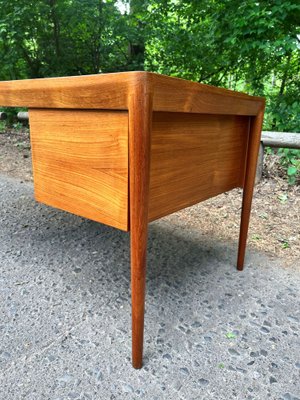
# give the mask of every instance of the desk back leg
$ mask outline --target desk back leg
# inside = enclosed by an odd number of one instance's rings
[[[148,223],[149,188],[150,170],[150,137],[152,117],[152,97],[147,91],[147,85],[139,85],[130,99],[129,110],[129,197],[131,261],[131,282],[132,304],[132,366],[137,369],[142,368],[143,346],[144,318],[146,266]]]
[[[245,174],[243,194],[241,217],[239,241],[237,264],[237,269],[242,272],[244,264],[246,246],[249,224],[252,200],[255,181],[257,161],[260,143],[261,134],[263,119],[264,109],[262,109],[256,117],[252,117],[250,127],[247,154],[246,170]]]

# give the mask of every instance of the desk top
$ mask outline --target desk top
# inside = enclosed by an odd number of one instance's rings
[[[149,72],[123,72],[116,73],[70,77],[49,78],[0,82],[0,106],[15,107],[43,108],[78,109],[99,109],[128,110],[129,97],[135,94],[137,88],[142,86],[145,93],[153,94],[153,111],[160,111],[217,114],[246,115],[256,115],[264,104],[265,99],[234,91]]]

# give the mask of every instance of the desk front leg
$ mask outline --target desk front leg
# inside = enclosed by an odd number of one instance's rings
[[[133,367],[138,369],[142,367],[144,320],[145,298],[146,262],[148,222],[149,186],[150,164],[150,137],[152,117],[152,97],[147,91],[147,87],[141,85],[130,98],[129,111],[129,168],[130,172],[129,179],[129,196],[131,263],[131,281],[132,303],[132,361]]]
[[[242,207],[240,229],[239,243],[237,265],[237,269],[242,272],[244,264],[246,246],[249,224],[250,214],[254,188],[258,155],[259,150],[262,126],[263,120],[264,110],[263,108],[256,117],[252,117],[250,128],[248,144],[247,157],[246,169],[244,181]]]

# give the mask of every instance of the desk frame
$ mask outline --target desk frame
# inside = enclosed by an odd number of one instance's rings
[[[243,268],[251,207],[265,102],[263,98],[255,97],[228,90],[146,72],[130,72],[126,73],[108,74],[90,76],[0,82],[0,104],[4,106],[15,106],[29,107],[33,122],[39,115],[37,110],[68,110],[76,113],[76,110],[102,110],[128,112],[128,175],[126,175],[128,191],[127,202],[125,209],[127,223],[123,226],[102,218],[89,218],[130,231],[131,243],[132,338],[132,363],[135,369],[142,366],[145,296],[146,259],[151,177],[151,148],[153,116],[155,112],[174,113],[193,115],[215,115],[227,122],[227,116],[247,118],[249,128],[245,138],[245,163],[240,184],[232,184],[229,189],[238,186],[243,187],[243,196],[237,264],[237,268],[240,272]],[[205,192],[191,204],[187,201],[184,207],[203,200]],[[33,149],[33,161],[41,156]],[[220,193],[225,190],[220,186],[213,195]],[[71,209],[70,211],[82,216],[82,214]],[[35,135],[38,140],[38,131]]]

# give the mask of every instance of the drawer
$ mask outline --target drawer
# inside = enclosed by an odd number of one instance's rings
[[[35,109],[29,110],[35,196],[36,200],[51,206],[127,231],[128,227],[128,113],[124,111]]]

